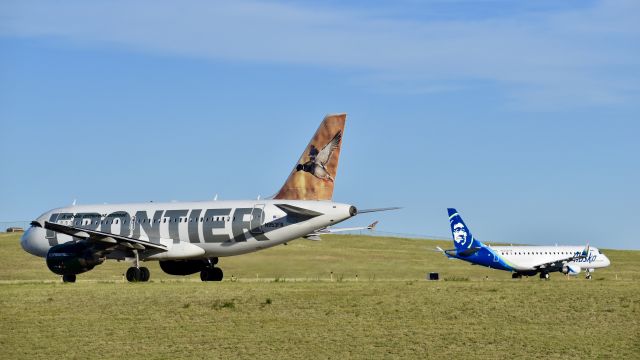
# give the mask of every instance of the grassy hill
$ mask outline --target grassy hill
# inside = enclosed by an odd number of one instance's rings
[[[0,344],[3,348],[3,358],[82,358],[86,357],[187,358],[385,358],[539,358],[640,358],[640,252],[604,250],[613,266],[596,272],[591,282],[581,277],[570,278],[554,273],[550,282],[535,278],[512,280],[509,273],[474,266],[446,258],[433,250],[436,246],[451,247],[450,242],[355,236],[329,236],[320,242],[299,240],[269,250],[220,260],[228,280],[233,274],[237,282],[201,283],[197,276],[182,278],[164,275],[155,262],[147,264],[152,271],[152,282],[144,284],[129,284],[121,279],[129,264],[109,262],[86,274],[79,275],[77,284],[62,284],[57,276],[49,272],[43,260],[23,252],[19,245],[19,235],[0,233]],[[426,273],[437,270],[448,281],[430,282],[424,280]]]

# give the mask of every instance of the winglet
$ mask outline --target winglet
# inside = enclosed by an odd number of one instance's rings
[[[374,221],[373,223],[368,226],[367,227],[368,230],[373,230],[371,231],[375,230],[376,227],[379,222],[380,221]]]
[[[587,243],[585,248],[582,252],[580,256],[585,258],[589,256],[590,248],[590,247],[589,243]]]
[[[346,120],[346,114],[326,115],[322,122],[293,169],[285,183],[273,199],[302,200],[331,200],[337,173],[343,133]]]

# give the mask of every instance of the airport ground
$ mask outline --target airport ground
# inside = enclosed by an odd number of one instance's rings
[[[320,242],[301,240],[261,252],[220,260],[226,279],[221,283],[201,283],[196,275],[180,279],[162,273],[156,263],[147,263],[152,273],[150,283],[128,284],[122,276],[129,263],[108,262],[79,277],[76,284],[64,284],[46,268],[44,261],[21,251],[18,234],[0,234],[0,342],[3,358],[144,358],[289,359],[342,358],[364,359],[427,358],[534,358],[573,359],[578,358],[639,359],[640,351],[640,251],[603,250],[612,261],[612,267],[594,272],[593,281],[554,273],[549,281],[532,278],[512,281],[510,274],[451,260],[432,250],[437,246],[450,247],[450,242],[359,236],[327,236]],[[425,281],[426,274],[433,271],[439,272],[441,281]]]

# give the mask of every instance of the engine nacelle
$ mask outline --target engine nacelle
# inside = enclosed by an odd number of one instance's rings
[[[207,262],[203,260],[166,260],[164,261],[159,261],[160,268],[166,273],[170,275],[185,276],[194,274],[202,270],[207,266]]]
[[[46,258],[46,262],[49,269],[53,272],[59,275],[75,275],[86,272],[93,269],[97,265],[104,263],[104,258],[101,258],[94,253],[89,245],[82,243],[71,242],[54,246],[48,251]]]
[[[575,276],[576,275],[578,275],[581,271],[581,267],[577,265],[573,264],[565,264],[562,269],[562,273]]]

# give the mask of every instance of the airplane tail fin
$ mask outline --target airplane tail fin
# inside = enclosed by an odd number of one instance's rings
[[[338,166],[342,140],[346,118],[346,114],[337,114],[326,116],[293,169],[285,183],[273,199],[302,200],[331,200],[333,193]]]
[[[470,250],[475,248],[479,248],[484,245],[479,241],[474,238],[470,230],[466,225],[459,214],[456,209],[452,208],[448,208],[448,214],[455,247],[459,254],[466,250]]]

